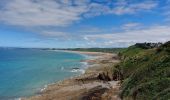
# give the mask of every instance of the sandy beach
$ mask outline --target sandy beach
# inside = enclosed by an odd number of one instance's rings
[[[60,82],[55,83],[47,86],[46,88],[41,91],[41,93],[31,97],[26,98],[22,98],[22,100],[120,100],[119,96],[118,98],[119,90],[119,81],[114,81],[112,78],[112,69],[115,64],[119,62],[119,59],[117,55],[115,54],[107,53],[93,52],[89,52],[71,51],[65,51],[68,52],[72,52],[86,55],[93,56],[95,57],[81,62],[86,62],[88,63],[88,67],[84,74],[83,74],[79,76],[64,80]]]

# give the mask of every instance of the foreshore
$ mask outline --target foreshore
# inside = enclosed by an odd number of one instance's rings
[[[94,56],[94,58],[83,61],[81,62],[86,62],[88,63],[88,67],[84,74],[83,74],[79,76],[68,79],[49,85],[42,90],[40,94],[31,97],[25,98],[21,98],[21,100],[118,100],[120,99],[118,96],[120,90],[119,89],[119,81],[116,81],[112,80],[112,69],[114,65],[115,64],[119,62],[119,59],[116,54],[107,53],[95,52],[90,52],[72,51],[64,51],[67,52],[72,52],[81,54],[85,55]]]

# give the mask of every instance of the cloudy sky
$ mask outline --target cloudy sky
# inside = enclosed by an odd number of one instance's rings
[[[164,42],[170,40],[170,0],[0,0],[0,46],[13,47],[54,47],[61,48],[84,47],[126,47],[133,44],[137,42]]]

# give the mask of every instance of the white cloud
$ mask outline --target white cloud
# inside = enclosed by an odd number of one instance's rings
[[[2,8],[0,8],[0,22],[9,25],[21,26],[24,28],[32,28],[29,30],[33,30],[45,36],[55,37],[62,38],[60,37],[70,38],[68,37],[74,38],[71,33],[67,32],[66,30],[62,31],[58,30],[51,30],[51,31],[43,29],[37,29],[36,31],[36,27],[49,27],[51,26],[59,28],[62,27],[66,27],[78,21],[83,20],[84,17],[91,17],[110,14],[114,15],[135,14],[142,11],[149,11],[156,7],[158,4],[158,2],[149,1],[145,1],[136,3],[128,3],[127,0],[119,0],[116,2],[110,1],[108,0],[104,1],[108,3],[104,4],[103,4],[95,2],[90,2],[90,0],[8,0]],[[158,28],[162,28],[158,30],[150,28],[152,29],[131,31],[124,33],[105,34],[87,35],[83,38],[87,40],[97,39],[101,39],[107,41],[108,38],[110,42],[105,42],[105,44],[111,44],[117,42],[128,42],[140,40],[142,41],[147,39],[150,40],[155,40],[144,36],[150,35],[149,34],[145,32],[150,32],[152,33],[151,37],[154,36],[158,40],[153,31],[160,31],[160,33],[165,31],[165,27],[155,27]],[[98,29],[91,29],[83,31],[79,32],[81,33],[89,33],[91,34],[98,33],[102,30]],[[140,25],[137,23],[129,23],[125,25],[124,24],[124,29],[130,29]],[[79,38],[84,36],[83,35],[79,34],[80,35],[74,36]],[[91,42],[96,45],[95,41]],[[112,7],[108,6],[108,4],[113,6]],[[168,36],[164,38],[166,39],[169,35]]]
[[[116,45],[121,46],[127,46],[135,43],[142,42],[165,42],[169,40],[170,38],[170,26],[153,26],[148,28],[137,30],[131,30],[119,33],[114,32],[116,33],[106,34],[99,35],[97,34],[89,35],[85,35],[84,38],[89,41],[91,40],[92,41],[102,41],[104,42],[97,45],[110,46]]]
[[[126,30],[139,29],[142,25],[140,23],[128,23],[124,24],[121,28],[124,30]]]
[[[72,23],[81,19],[80,15],[87,10],[85,8],[84,6],[76,6],[76,7],[69,5],[70,1],[61,3],[54,0],[34,0],[36,1],[30,0],[11,0],[0,12],[0,21],[2,21],[7,24],[13,25],[26,26],[66,26]]]
[[[73,23],[82,19],[81,15],[88,16],[95,16],[107,14],[114,14],[118,15],[129,14],[135,13],[144,10],[149,10],[155,7],[158,4],[155,2],[146,2],[131,4],[127,5],[124,1],[120,2],[113,2],[106,1],[109,3],[115,3],[116,6],[112,7],[110,7],[107,5],[102,4],[94,2],[90,2],[90,0],[9,0],[0,10],[0,21],[10,25],[27,26],[67,26]]]
[[[140,11],[147,11],[152,9],[156,7],[157,6],[157,2],[150,2],[146,1],[146,2],[139,3],[126,5],[122,6],[119,6],[113,9],[113,10],[110,12],[118,15],[127,14],[132,14],[136,13]]]
[[[122,1],[115,2],[113,6],[115,7],[110,7],[107,5],[93,3],[88,6],[89,10],[85,15],[87,17],[91,17],[101,15],[109,14],[120,15],[129,14],[133,14],[137,13],[141,11],[149,11],[154,8],[158,5],[158,2],[148,1],[141,2],[137,3],[128,3],[127,1],[121,0]],[[113,1],[112,2],[113,4]]]

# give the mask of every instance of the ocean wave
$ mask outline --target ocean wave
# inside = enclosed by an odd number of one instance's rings
[[[87,66],[89,64],[86,62],[80,62],[83,66]]]
[[[74,68],[69,72],[75,72],[73,73],[81,72],[83,75],[85,73],[85,69],[80,69],[76,68],[75,70]]]
[[[46,85],[39,91],[42,92],[46,89],[48,85]]]
[[[15,98],[15,99],[13,99],[13,100],[21,100],[21,98]],[[11,100],[12,100],[12,99]]]

